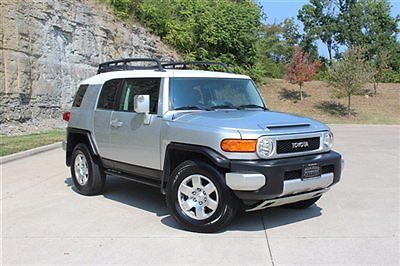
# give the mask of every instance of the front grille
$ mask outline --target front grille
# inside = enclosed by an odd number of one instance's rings
[[[295,139],[289,140],[278,140],[277,143],[277,154],[295,153],[299,152],[310,151],[319,149],[320,145],[320,138],[318,137],[314,137],[312,138]]]

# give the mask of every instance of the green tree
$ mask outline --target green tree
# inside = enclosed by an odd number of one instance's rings
[[[341,45],[348,47],[365,45],[362,31],[363,25],[363,6],[361,5],[359,0],[337,0],[336,3],[338,9],[337,22],[337,26],[338,34],[336,38],[337,42]]]
[[[184,54],[186,60],[217,60],[224,61],[235,71],[255,74],[251,70],[255,64],[256,50],[256,44],[259,38],[261,26],[260,22],[262,13],[260,7],[251,1],[209,0],[143,0],[135,7],[135,14],[141,22],[158,35],[165,41],[173,45]]]
[[[368,57],[373,60],[375,69],[374,82],[374,93],[376,94],[378,83],[382,81],[385,72],[391,69],[400,76],[400,49],[399,42],[397,39],[399,32],[398,24],[400,20],[400,14],[393,18],[390,15],[390,4],[386,1],[381,1],[363,0],[364,10],[364,20],[363,31],[365,38],[364,42],[368,45]]]
[[[366,60],[365,55],[365,48],[355,47],[350,47],[344,54],[342,60],[333,63],[329,71],[329,82],[333,89],[333,95],[339,98],[347,97],[347,113],[349,117],[351,114],[351,97],[354,95],[358,95],[362,93],[362,89],[366,83],[370,81],[373,74],[373,71],[370,63]]]
[[[378,94],[377,93],[379,81],[380,82],[383,80],[385,71],[390,70],[390,68],[388,64],[389,56],[388,52],[382,51],[384,52],[379,52],[379,54],[374,58],[372,62],[373,62],[372,65],[374,69],[372,78],[373,82],[374,90],[374,95]]]
[[[330,61],[333,59],[333,50],[337,53],[339,48],[355,46],[364,46],[366,54],[369,59],[382,58],[381,52],[388,53],[388,64],[393,71],[400,73],[400,64],[399,43],[397,40],[399,29],[398,24],[400,20],[400,15],[392,17],[390,12],[391,8],[389,1],[385,0],[310,0],[310,4],[305,4],[298,13],[298,19],[304,24],[305,37],[309,42],[318,39],[322,41],[327,47]],[[334,57],[340,58],[340,53]]]
[[[261,70],[264,76],[275,78],[283,78],[285,71],[286,65],[290,63],[294,52],[295,46],[301,46],[302,40],[298,26],[291,17],[290,19],[286,19],[281,23],[265,24],[263,26],[260,38],[256,45],[256,67]],[[311,44],[307,49],[302,48],[308,52],[308,50],[314,50],[312,53],[318,57],[317,48]]]
[[[337,34],[337,18],[336,18],[334,1],[330,0],[310,0],[310,4],[306,4],[298,11],[298,19],[302,22],[304,26],[305,36],[306,41],[310,44],[310,40],[320,39],[326,46],[328,51],[329,59],[329,63],[331,62],[333,55],[333,51],[337,46],[335,39],[335,37]]]
[[[399,31],[398,24],[400,20],[400,14],[393,18],[390,13],[391,8],[390,3],[386,0],[337,0],[337,5],[339,12],[337,17],[338,25],[338,31],[337,40],[339,44],[347,47],[356,46],[364,46],[366,55],[369,59],[382,58],[381,53],[388,53],[388,66],[400,74],[400,68],[396,62],[400,61],[398,49],[399,45],[397,38]]]

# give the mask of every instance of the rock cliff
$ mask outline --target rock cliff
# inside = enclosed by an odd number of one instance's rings
[[[34,0],[28,1],[16,0],[12,1],[5,0],[0,2],[0,42],[0,124],[15,121],[21,122],[38,119],[60,118],[61,112],[69,107],[79,82],[88,77],[95,74],[99,62],[126,57],[141,57],[146,56],[157,57],[167,60],[179,58],[178,54],[172,49],[162,43],[159,38],[149,33],[139,25],[125,23],[115,18],[108,6],[93,1],[75,0]]]

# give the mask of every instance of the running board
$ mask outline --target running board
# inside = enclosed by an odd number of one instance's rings
[[[114,170],[109,169],[104,172],[108,175],[114,176],[139,183],[143,184],[148,185],[159,188],[161,187],[161,181],[154,180],[147,178],[129,174]]]
[[[325,188],[325,189],[309,192],[291,196],[287,196],[279,198],[266,200],[260,204],[255,207],[246,210],[246,212],[261,210],[266,208],[279,206],[287,204],[305,200],[317,197],[321,195],[329,190],[329,188]]]

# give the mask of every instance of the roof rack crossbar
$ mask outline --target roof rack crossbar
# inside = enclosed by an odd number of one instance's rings
[[[223,67],[227,73],[232,73],[230,69],[227,66],[227,65],[221,62],[200,61],[176,62],[172,62],[162,62],[161,64],[163,68],[169,67],[176,68],[176,66],[182,66],[185,70],[187,67],[187,65],[197,65],[207,67],[214,65]]]
[[[159,71],[165,71],[165,70],[161,64],[160,60],[156,58],[127,58],[125,59],[115,60],[106,62],[99,64],[98,69],[98,74],[106,72],[124,70],[155,69]],[[129,65],[127,64],[131,62],[152,62],[156,63],[156,65],[150,66],[135,66]]]

